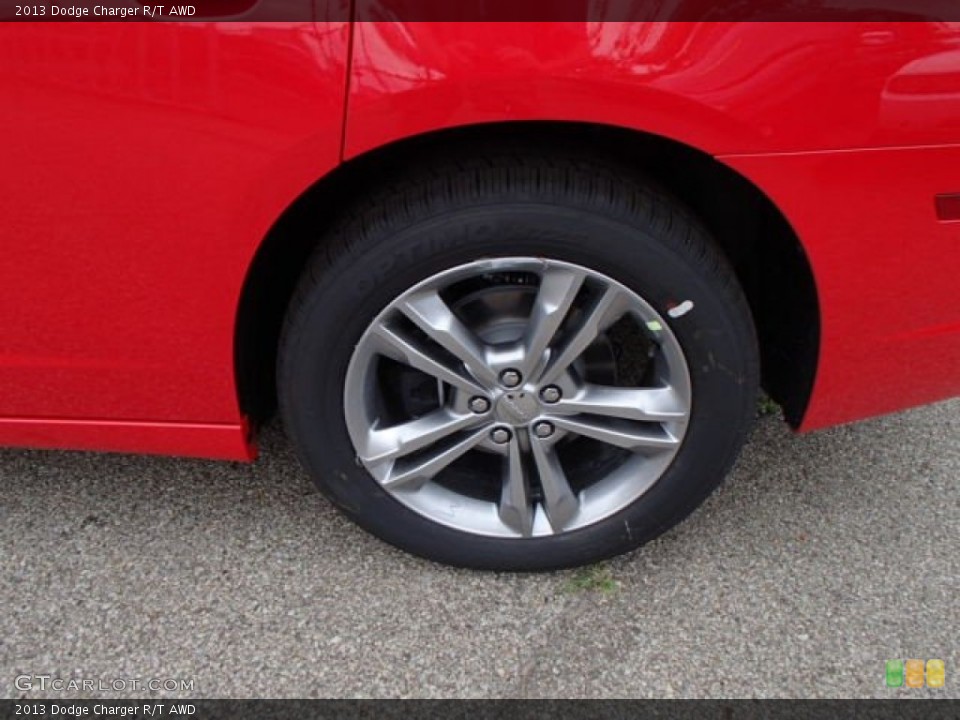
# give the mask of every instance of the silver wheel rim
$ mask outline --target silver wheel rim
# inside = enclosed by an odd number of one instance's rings
[[[395,499],[427,519],[470,534],[510,538],[545,537],[587,527],[622,510],[647,492],[667,470],[682,445],[690,415],[692,383],[681,346],[663,318],[639,295],[610,277],[581,266],[543,258],[513,257],[480,260],[434,275],[400,295],[376,317],[355,348],[345,379],[344,409],[347,428],[360,465]]]

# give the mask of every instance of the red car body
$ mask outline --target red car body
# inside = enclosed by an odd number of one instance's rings
[[[255,447],[238,380],[237,338],[245,287],[264,240],[298,198],[356,160],[407,140],[454,128],[537,121],[621,128],[693,148],[742,177],[773,203],[795,233],[814,277],[819,315],[813,381],[794,420],[799,429],[811,430],[955,396],[960,389],[960,218],[940,196],[960,192],[960,23],[854,22],[818,23],[484,23],[350,22],[342,7],[319,3],[316,22],[1,24],[0,29],[3,255],[0,274],[0,445],[89,449],[248,459]]]

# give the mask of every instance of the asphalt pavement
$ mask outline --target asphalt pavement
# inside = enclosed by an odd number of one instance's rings
[[[90,696],[137,697],[129,682],[186,680],[193,689],[147,694],[154,697],[960,697],[960,400],[806,436],[793,436],[776,416],[762,417],[729,482],[685,524],[629,556],[590,569],[542,575],[487,574],[440,567],[388,547],[341,518],[307,481],[278,427],[267,428],[261,460],[250,466],[178,459],[30,451],[0,451],[0,697],[59,698]],[[884,687],[884,662],[892,658],[944,659],[947,685],[941,690]],[[93,690],[40,690],[41,677],[98,681]],[[116,682],[127,683],[119,692],[98,689]]]

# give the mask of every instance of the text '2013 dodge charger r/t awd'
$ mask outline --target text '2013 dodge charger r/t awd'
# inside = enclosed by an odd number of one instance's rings
[[[588,563],[630,550],[668,530],[697,507],[729,471],[749,429],[761,384],[798,431],[808,431],[952,397],[960,386],[960,22],[899,20],[891,8],[823,22],[631,21],[430,22],[413,11],[379,12],[386,1],[291,0],[280,5],[299,18],[199,17],[200,22],[0,23],[0,129],[4,138],[0,286],[0,445],[254,459],[257,427],[278,410],[303,464],[329,499],[358,524],[392,544],[437,561],[476,568],[538,570]]]

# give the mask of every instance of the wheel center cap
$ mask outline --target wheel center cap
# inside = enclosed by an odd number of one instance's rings
[[[525,425],[531,421],[540,414],[540,404],[535,394],[524,391],[518,391],[507,393],[500,397],[495,406],[499,421],[513,425]]]

